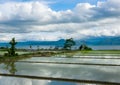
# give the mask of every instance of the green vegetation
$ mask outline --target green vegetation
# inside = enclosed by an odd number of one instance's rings
[[[64,44],[64,49],[67,50],[71,50],[71,47],[75,45],[75,40],[74,42],[73,38],[69,38],[71,39],[66,39],[65,43]]]
[[[9,62],[14,62],[24,59],[30,58],[30,56],[26,56],[28,57],[21,55],[20,56],[14,57],[10,57],[8,56],[4,57],[0,57],[0,63]]]
[[[76,57],[87,56],[97,56],[95,57],[100,56],[104,56],[102,57],[107,56],[114,56],[112,57],[116,56],[120,56],[120,50],[90,50],[92,51],[87,50],[83,50],[81,51],[78,50],[74,51],[70,51],[62,53],[59,55],[55,55],[58,56],[62,56],[69,57],[73,57],[78,56]]]
[[[84,44],[82,44],[79,48],[79,50],[84,51],[82,50],[86,50],[89,51],[93,49]]]
[[[15,53],[15,48],[16,50],[15,46],[17,43],[15,40],[15,38],[11,38],[13,39],[8,43],[12,46],[6,50],[9,52],[4,54],[6,55],[4,56],[17,56],[19,54]]]
[[[11,45],[11,47],[9,51],[9,55],[13,56],[17,55],[15,53],[15,45],[18,43],[15,41],[15,37],[14,39],[13,37],[9,44]]]
[[[39,47],[38,45],[36,50],[32,49],[32,47],[30,44],[30,49],[16,49],[15,45],[18,43],[15,41],[15,37],[14,39],[13,37],[9,44],[12,46],[9,48],[2,47],[0,50],[0,58],[5,57],[3,58],[8,58],[13,56],[20,57],[27,57],[25,58],[30,57],[35,57],[33,56],[42,57],[48,57],[57,55],[61,56],[59,55],[65,55],[66,57],[81,56],[104,56],[108,55],[113,56],[120,56],[120,51],[118,50],[91,50],[93,49],[87,46],[88,45],[82,44],[78,49],[74,49],[73,51],[72,46],[74,46],[76,44],[74,40],[72,39],[74,38],[66,39],[66,40],[64,44],[64,45],[63,49],[58,49],[60,48],[56,46],[56,47],[53,48],[55,49],[43,49],[45,50],[39,49]],[[9,53],[6,53],[7,52]]]
[[[19,50],[15,52],[19,55],[26,54],[32,53],[29,51],[21,51],[23,50],[19,51]],[[6,52],[7,53],[9,51],[4,50],[0,50],[0,56],[4,56]]]

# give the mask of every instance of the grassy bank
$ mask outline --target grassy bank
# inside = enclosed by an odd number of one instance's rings
[[[28,51],[16,51],[16,53],[18,53],[20,55],[24,54],[28,54],[32,52]],[[5,53],[9,53],[8,52],[4,50],[0,50],[0,54],[2,57]]]
[[[95,50],[91,51],[85,51],[77,52],[81,55],[88,55],[91,56],[89,55],[93,56],[91,55],[96,56],[103,56],[108,55],[113,56],[117,55],[120,56],[120,50]]]
[[[120,56],[120,50],[99,50],[85,51],[77,51],[79,50],[73,51],[54,51],[48,50],[46,51],[18,51],[15,53],[19,53],[17,54],[19,55],[14,57],[19,58],[20,56],[20,58],[35,57],[46,57],[57,56],[62,57],[62,56],[66,57],[70,57],[79,56],[77,57],[82,56],[97,56],[95,57],[100,56]],[[8,58],[10,57],[7,57],[3,56],[5,52],[6,53],[8,52],[6,51],[0,51],[0,53],[1,57]]]
[[[32,57],[50,57],[61,53],[61,51],[17,51],[15,52],[19,54],[16,56],[4,56],[4,53],[7,53],[7,51],[0,51],[0,61],[12,61],[10,60],[15,61],[17,61],[23,59],[29,58]]]
[[[68,57],[79,56],[77,57],[82,56],[120,56],[120,50],[94,50],[90,51],[66,51],[56,56],[61,56],[59,55],[66,57]]]

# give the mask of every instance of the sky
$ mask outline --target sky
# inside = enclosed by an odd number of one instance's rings
[[[71,38],[71,37],[77,40],[86,38],[87,37],[91,37],[110,36],[120,36],[120,0],[0,0],[0,42],[4,42],[12,40],[10,39],[14,37],[15,37],[17,41],[29,41],[33,40],[38,41],[55,41],[61,39]]]

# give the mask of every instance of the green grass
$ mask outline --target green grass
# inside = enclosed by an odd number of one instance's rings
[[[15,53],[19,53],[17,54],[22,56],[23,55],[24,56],[25,55],[29,56],[28,55],[32,57],[33,56],[42,56],[42,57],[46,56],[44,57],[49,56],[55,56],[53,55],[60,56],[72,57],[75,56],[120,56],[120,50],[94,50],[90,51],[63,51],[59,52],[61,51],[49,52],[45,52],[47,51],[43,52],[39,51],[40,52],[36,51],[32,52],[33,51],[18,51]],[[5,54],[3,53],[7,53],[7,51],[0,51],[0,54],[1,56]]]
[[[0,51],[0,55],[5,55],[3,54],[7,52],[5,51]]]
[[[108,54],[110,55],[113,54],[111,55],[116,54],[120,54],[120,51],[116,51],[110,50],[111,51],[106,50],[102,51],[104,50],[98,50],[100,51],[97,50],[95,51],[80,51],[77,53],[86,54],[90,54],[99,55],[102,54],[100,55]]]
[[[120,50],[97,50],[93,51],[85,51],[88,53],[99,54],[103,53],[101,54],[120,54]]]
[[[61,55],[58,56],[63,55],[67,57],[80,56],[120,56],[120,50],[94,50],[92,51],[73,51],[69,52],[71,51],[67,52],[67,51],[63,53],[59,54]]]
[[[17,55],[28,54],[32,52],[24,51],[17,51],[15,52],[19,54]],[[0,51],[0,55],[3,55],[8,52],[6,51]]]
[[[26,50],[28,51],[17,51],[15,52],[19,55],[14,57],[26,57],[24,56],[29,57],[36,57],[34,56],[41,57],[50,57],[60,53],[60,51],[32,51]],[[7,51],[2,51],[4,50],[0,51],[0,57],[8,57],[3,54],[7,53]],[[11,57],[13,56],[8,56]]]

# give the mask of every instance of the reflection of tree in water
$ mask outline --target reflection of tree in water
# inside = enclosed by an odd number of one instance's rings
[[[16,71],[17,73],[16,65],[15,67],[15,62],[14,61],[10,61],[8,62],[4,62],[5,66],[5,69],[9,71],[11,74],[15,74]]]

